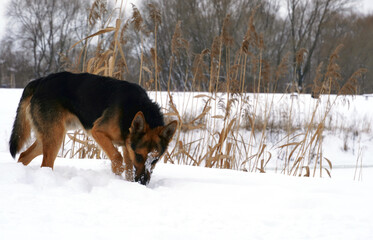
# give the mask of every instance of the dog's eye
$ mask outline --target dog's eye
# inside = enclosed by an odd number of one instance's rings
[[[139,164],[140,163],[144,162],[142,155],[135,153],[136,160]]]

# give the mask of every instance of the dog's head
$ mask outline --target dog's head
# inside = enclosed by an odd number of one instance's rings
[[[148,184],[155,166],[166,150],[170,141],[172,138],[177,128],[177,121],[173,121],[167,125],[150,129],[149,125],[146,122],[142,112],[138,112],[131,123],[129,140],[126,147],[130,158],[134,166],[134,180],[144,185]]]

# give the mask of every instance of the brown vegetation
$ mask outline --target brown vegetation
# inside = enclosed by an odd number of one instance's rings
[[[320,107],[318,102],[311,111],[311,118],[296,129],[292,124],[292,106],[286,115],[283,126],[274,126],[270,121],[274,100],[273,95],[261,95],[262,92],[271,93],[275,91],[280,79],[289,76],[289,54],[285,56],[280,62],[276,70],[272,70],[269,62],[264,57],[267,49],[264,43],[265,36],[257,32],[254,21],[257,10],[255,7],[250,16],[246,32],[242,37],[241,46],[235,50],[232,44],[234,40],[230,34],[231,16],[223,18],[221,34],[214,37],[210,47],[195,55],[192,68],[183,69],[191,78],[184,79],[183,84],[192,90],[202,90],[208,88],[210,93],[197,95],[185,93],[184,104],[196,106],[203,100],[205,105],[201,110],[183,115],[175,103],[172,94],[168,92],[168,106],[165,117],[178,119],[180,123],[174,146],[165,155],[164,162],[210,167],[234,169],[253,172],[267,172],[266,166],[272,159],[273,147],[279,151],[284,163],[278,170],[287,175],[302,176],[331,175],[332,162],[323,155],[322,146],[327,117],[337,98],[329,98],[330,103],[321,116],[316,119],[316,113]],[[69,66],[72,69],[92,72],[98,74],[120,77],[128,71],[123,43],[127,34],[122,33],[130,27],[117,18],[115,27],[105,26],[100,30],[84,39],[84,41],[104,35],[114,34],[109,49],[97,49],[92,59],[87,57],[88,45],[85,45],[77,62]],[[314,96],[336,94],[354,94],[357,90],[356,80],[360,79],[364,70],[359,70],[345,83],[341,82],[342,76],[337,61],[342,46],[338,46],[331,55],[324,71],[321,63],[315,75],[313,90]],[[144,40],[141,36],[141,47],[139,83],[150,90],[154,90],[156,95],[163,84],[159,82],[164,59],[160,58],[159,48],[151,47],[148,56],[145,50]],[[177,22],[170,42],[171,53],[167,85],[170,89],[173,69],[180,61],[181,56],[188,53],[190,46],[181,30],[181,23]],[[150,19],[153,23],[154,30],[150,32],[143,26],[144,18],[137,8],[133,6],[132,26],[144,37],[150,34],[154,37],[154,44],[158,43],[157,28],[160,21],[159,11],[154,5],[150,5]],[[81,145],[75,154],[73,148],[68,151],[72,155],[84,153],[97,158],[101,154],[87,139],[81,140],[69,134],[69,138]],[[278,127],[282,129],[283,137],[275,146],[271,146],[267,136]],[[304,49],[299,50],[296,61],[301,66],[305,60],[303,56],[308,52]],[[254,92],[253,99],[248,99],[246,92],[249,87]],[[247,128],[247,135],[242,133],[242,127]],[[224,81],[220,80],[224,68]],[[259,110],[259,105],[265,107]],[[225,94],[219,94],[223,90]]]
[[[73,45],[65,57],[65,69],[78,72],[89,72],[137,82],[148,90],[155,91],[156,100],[163,101],[158,90],[168,90],[168,108],[164,109],[166,117],[178,119],[180,124],[174,145],[165,155],[165,162],[257,172],[267,172],[266,165],[273,160],[273,148],[280,152],[281,160],[285,163],[278,170],[286,175],[303,176],[329,175],[333,163],[323,155],[323,136],[327,123],[328,116],[337,98],[330,97],[328,106],[320,118],[315,118],[321,104],[316,103],[309,119],[301,126],[293,126],[292,104],[283,117],[282,126],[274,126],[271,121],[274,98],[272,94],[260,94],[278,92],[299,91],[301,85],[312,90],[314,96],[337,94],[354,94],[363,91],[357,81],[363,77],[364,69],[345,73],[339,64],[342,46],[332,49],[321,47],[320,40],[338,42],[322,30],[329,20],[338,17],[345,20],[334,7],[342,1],[333,0],[313,2],[312,8],[306,8],[297,1],[288,1],[291,8],[289,19],[276,18],[276,7],[264,1],[260,5],[253,1],[214,1],[214,5],[207,1],[148,1],[140,8],[132,7],[133,13],[131,19],[124,21],[121,7],[113,10],[99,0],[95,0],[90,10],[89,21],[91,28],[100,23],[99,28]],[[73,141],[70,150],[63,156],[98,157],[102,154],[86,136],[75,133],[67,136]],[[203,110],[183,115],[180,106],[176,106],[171,92],[175,90],[186,91],[204,91],[209,92],[196,95],[185,93],[184,105],[198,105],[200,100],[204,101]],[[283,132],[281,139],[275,146],[270,146],[269,134],[279,129]],[[303,22],[294,22],[303,14]],[[236,15],[231,9],[242,9]],[[252,96],[245,95],[252,91]],[[247,129],[243,134],[242,127]],[[306,82],[298,84],[300,80]]]

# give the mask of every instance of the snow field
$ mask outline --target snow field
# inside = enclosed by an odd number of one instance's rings
[[[0,239],[111,239],[115,238],[132,239],[291,239],[373,239],[373,168],[364,167],[362,171],[363,181],[353,181],[355,168],[343,168],[347,164],[352,167],[356,162],[356,153],[351,150],[346,153],[340,149],[343,139],[337,136],[326,136],[324,151],[330,155],[335,167],[332,172],[332,178],[300,178],[271,173],[264,174],[164,164],[158,164],[148,187],[135,183],[127,182],[111,173],[110,162],[106,160],[57,158],[54,170],[44,168],[40,168],[41,157],[36,158],[30,165],[26,167],[12,159],[8,151],[8,141],[17,106],[22,90],[0,89]],[[359,120],[357,112],[364,115],[366,119],[371,119],[369,108],[372,102],[359,97],[350,105],[350,111],[355,106],[356,112],[342,110],[340,119],[347,123],[353,115]],[[361,138],[361,146],[364,150],[363,165],[372,165],[372,138],[368,135]],[[347,139],[352,143],[359,144],[352,139]]]
[[[229,170],[210,169],[162,164],[156,168],[149,186],[145,187],[136,183],[131,183],[111,174],[108,160],[57,159],[55,170],[40,168],[41,158],[36,159],[28,168],[18,164],[4,154],[0,154],[0,160],[0,210],[0,239],[111,239],[121,237],[128,239],[319,239],[370,239],[373,235],[372,181],[354,182],[349,180],[317,179],[288,177],[278,174],[251,174]]]

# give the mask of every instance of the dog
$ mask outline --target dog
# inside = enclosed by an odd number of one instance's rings
[[[82,128],[89,134],[102,149],[110,160],[113,173],[120,175],[125,171],[125,178],[129,181],[135,181],[145,185],[149,183],[154,167],[165,152],[177,128],[177,121],[173,121],[166,125],[159,106],[149,98],[145,90],[136,84],[107,77],[86,73],[76,74],[68,72],[59,72],[32,81],[25,87],[19,103],[9,143],[9,149],[13,158],[19,153],[30,137],[32,129],[35,134],[36,140],[28,149],[20,154],[18,161],[27,166],[36,156],[43,155],[41,167],[49,167],[53,169],[55,160],[67,130]],[[115,146],[123,146],[123,157],[119,151]]]

